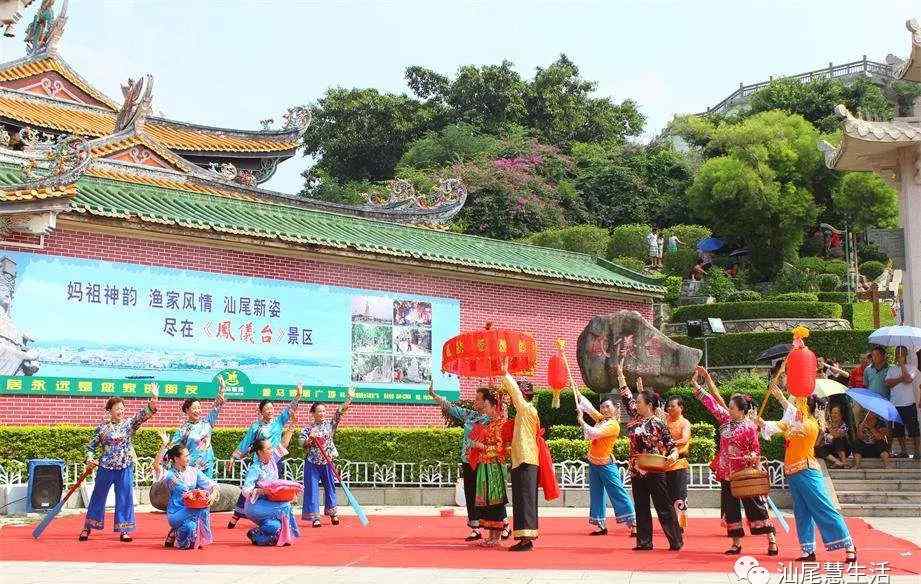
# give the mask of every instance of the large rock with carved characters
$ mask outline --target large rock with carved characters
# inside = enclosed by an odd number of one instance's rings
[[[662,333],[635,311],[624,310],[612,314],[593,317],[578,339],[577,356],[583,379],[586,385],[598,392],[617,391],[617,380],[612,368],[622,348],[626,349],[624,368],[629,385],[634,386],[637,377],[642,377],[645,386],[661,390],[668,389],[688,379],[700,361],[702,354],[700,350],[677,343]]]

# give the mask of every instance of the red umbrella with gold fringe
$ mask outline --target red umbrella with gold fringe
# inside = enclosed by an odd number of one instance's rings
[[[503,373],[503,360],[508,360],[508,372],[514,375],[533,376],[537,361],[537,344],[532,335],[512,330],[492,328],[492,322],[487,322],[484,329],[463,333],[450,339],[444,343],[442,353],[442,371],[464,377],[500,377]]]

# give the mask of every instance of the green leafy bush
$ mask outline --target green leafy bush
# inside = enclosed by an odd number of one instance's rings
[[[844,260],[836,259],[828,259],[817,257],[801,257],[794,265],[801,270],[808,272],[814,275],[827,274],[833,274],[837,276],[842,280],[846,277],[847,271],[847,264]]]
[[[841,286],[843,281],[842,278],[835,274],[825,273],[827,274],[820,274],[815,280],[820,291],[827,292],[833,292]]]
[[[753,365],[757,363],[757,357],[760,353],[778,343],[788,343],[792,341],[792,332],[782,332],[754,333],[737,333],[720,335],[710,338],[708,344],[708,359],[711,366],[744,365]],[[856,363],[869,348],[867,331],[853,330],[837,330],[835,331],[812,331],[808,340],[809,347],[818,355],[845,363]],[[676,336],[672,339],[682,344],[703,349],[703,341],[699,339],[689,339],[683,336]]]
[[[676,276],[667,276],[665,279],[666,294],[664,299],[666,303],[673,305],[679,300],[683,281],[682,277]]]
[[[779,294],[769,297],[767,300],[779,302],[818,302],[818,297],[817,293],[811,292],[789,292],[787,293]]]
[[[587,254],[598,257],[605,257],[609,246],[610,237],[607,229],[590,225],[579,225],[558,229],[552,229],[532,234],[521,240],[523,243]]]
[[[852,328],[856,330],[871,331],[875,329],[873,318],[873,303],[868,301],[844,305],[846,316],[851,322]],[[887,304],[880,303],[880,326],[889,326],[897,324],[895,318]]]
[[[696,246],[699,240],[709,237],[711,232],[709,228],[697,225],[676,225],[663,229],[660,233],[666,244],[670,236],[676,235],[683,245],[679,245],[677,252],[669,252],[666,248],[663,263],[665,273],[676,276],[684,277],[688,275],[698,256]]]
[[[549,428],[548,433],[548,440],[564,439],[573,440],[580,440],[584,439],[581,427],[564,425],[559,425]],[[715,439],[715,429],[712,422],[702,421],[700,422],[692,422],[691,429],[692,437],[705,438],[711,440]],[[682,396],[686,404],[687,399]]]
[[[885,263],[889,260],[888,256],[875,244],[870,242],[864,243],[858,241],[857,250],[857,256],[864,261],[869,261],[873,260]]]
[[[642,224],[628,224],[618,226],[611,230],[610,237],[610,245],[608,253],[608,258],[630,257],[644,262],[648,257],[648,246],[645,239],[652,230],[651,226]]]
[[[853,297],[846,292],[820,292],[816,294],[819,302],[833,302],[841,304],[846,304],[850,302]]]
[[[885,264],[875,260],[873,261],[867,261],[859,265],[859,272],[870,280],[874,280],[880,277],[885,269]]]
[[[726,302],[734,303],[735,302],[752,302],[762,300],[762,294],[754,290],[738,290],[727,295]]]
[[[758,302],[730,302],[705,305],[695,305],[679,307],[673,312],[672,322],[680,322],[708,318],[720,318],[724,320],[739,320],[773,318],[840,318],[842,312],[841,305],[834,303],[806,302],[780,302],[760,301]]]
[[[706,273],[701,290],[701,294],[711,296],[718,302],[724,302],[729,294],[735,292],[735,285],[732,279],[728,276],[724,270],[718,267],[711,267]]]
[[[804,292],[809,290],[811,286],[811,279],[808,273],[788,263],[784,263],[775,277],[771,288],[773,292],[777,293],[800,292]]]

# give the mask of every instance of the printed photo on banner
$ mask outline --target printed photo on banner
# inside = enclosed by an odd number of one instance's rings
[[[419,301],[381,297],[359,297],[352,300],[352,381],[379,383],[392,383],[406,385],[427,385],[432,379],[432,303]]]

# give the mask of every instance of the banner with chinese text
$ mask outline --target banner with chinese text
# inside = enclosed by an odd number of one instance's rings
[[[153,382],[160,384],[162,397],[214,397],[219,373],[228,381],[228,397],[239,399],[288,398],[299,381],[305,385],[310,400],[341,401],[349,384],[357,387],[357,401],[392,403],[424,403],[433,374],[436,387],[448,397],[458,397],[458,381],[439,372],[442,343],[459,332],[459,301],[452,299],[400,294],[203,272],[3,251],[0,256],[7,307],[0,306],[0,327],[31,337],[26,346],[39,370],[18,366],[15,359],[3,361],[0,371],[0,394],[142,396]]]

